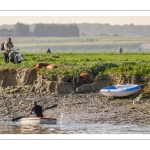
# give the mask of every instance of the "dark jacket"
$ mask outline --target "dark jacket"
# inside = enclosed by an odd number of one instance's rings
[[[36,117],[43,117],[43,115],[42,111],[43,111],[41,106],[39,105],[34,106],[31,110],[32,111],[33,111]]]

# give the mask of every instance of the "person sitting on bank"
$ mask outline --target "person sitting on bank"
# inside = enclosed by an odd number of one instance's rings
[[[40,105],[39,104],[38,106],[36,101],[33,102],[34,107],[30,110],[30,114],[32,114],[33,111],[36,117],[43,117],[43,113],[44,111]]]
[[[4,59],[5,63],[8,63],[9,61],[9,53],[11,52],[11,48],[15,47],[14,46],[12,42],[11,43],[11,38],[8,38],[6,42],[4,44],[4,52],[3,50],[4,55]]]

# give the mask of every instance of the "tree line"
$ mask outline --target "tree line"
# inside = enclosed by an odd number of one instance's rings
[[[0,26],[0,36],[47,36],[54,37],[52,36],[61,37],[77,37],[81,35],[89,36],[150,36],[150,25],[136,25],[132,24],[128,25],[127,24],[123,25],[115,25],[105,24],[95,23],[91,24],[87,23],[75,24],[41,24],[43,23],[28,25],[29,24],[17,23],[14,25],[6,25]]]
[[[129,24],[119,25],[111,25],[107,23],[105,24],[95,23],[91,24],[87,23],[81,23],[83,24],[78,24],[78,26],[80,30],[80,35],[93,36],[93,35],[102,36],[150,36],[150,25],[134,25],[133,23],[128,25]]]
[[[77,25],[78,24],[42,24],[44,23],[35,24],[34,30],[35,31],[31,32],[29,27],[31,27],[27,24],[19,23],[17,23],[14,25],[14,29],[0,29],[0,36],[40,36],[57,37],[78,37],[79,35],[79,29]]]

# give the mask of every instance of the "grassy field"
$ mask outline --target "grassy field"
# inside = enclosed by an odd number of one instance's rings
[[[23,53],[24,55],[25,60],[20,64],[14,64],[10,62],[7,64],[4,63],[3,57],[3,53],[1,51],[0,56],[0,69],[7,68],[27,68],[25,67],[31,68],[36,67],[37,63],[42,62],[44,62],[50,64],[54,64],[58,66],[58,68],[50,70],[46,70],[45,68],[39,69],[39,73],[44,73],[48,75],[52,79],[55,75],[60,74],[71,76],[75,76],[81,73],[87,72],[93,75],[94,77],[98,75],[110,73],[116,73],[120,74],[125,73],[123,74],[137,75],[141,76],[142,75],[146,76],[150,76],[150,53],[132,53],[126,52],[122,54],[117,53],[117,52],[113,53],[109,52],[110,53],[104,53],[80,52],[54,52],[51,54],[46,54],[45,52],[27,53],[28,52]]]
[[[12,37],[12,41],[15,47],[18,47],[24,55],[25,59],[21,64],[16,65],[11,63],[7,64],[4,64],[3,56],[3,52],[0,53],[0,68],[18,68],[31,67],[35,67],[37,63],[42,62],[53,64],[57,64],[58,68],[52,70],[40,69],[38,73],[43,72],[52,76],[58,74],[62,74],[72,76],[76,75],[83,72],[88,72],[96,76],[100,74],[111,73],[122,73],[138,75],[143,75],[150,76],[150,37],[130,37],[108,36],[93,36],[95,37],[87,36],[83,36],[81,37],[72,37],[66,38],[62,37]],[[117,51],[120,45],[123,47],[123,53],[119,54]],[[52,54],[47,54],[46,51],[47,47],[51,47]],[[8,37],[0,37],[1,43],[5,41]]]
[[[49,47],[50,47],[52,52],[116,52],[118,48],[121,45],[123,47],[123,51],[126,52],[150,52],[150,45],[149,40],[150,42],[150,37],[148,36],[142,37],[144,36],[138,37],[130,37],[112,36],[83,36],[79,37],[12,37],[12,40],[15,46],[16,47],[20,48],[20,51],[25,52],[45,52],[48,46]],[[1,43],[5,41],[8,37],[0,37],[0,39]]]

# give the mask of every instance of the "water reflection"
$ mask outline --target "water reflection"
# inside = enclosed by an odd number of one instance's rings
[[[48,134],[48,128],[43,128],[39,125],[33,126],[29,125],[31,126],[20,126],[20,134],[42,134],[40,133],[44,134]]]
[[[148,125],[137,125],[129,124],[123,125],[105,124],[89,124],[69,123],[58,124],[54,125],[50,124],[28,125],[22,125],[18,122],[14,123],[15,122],[6,122],[2,121],[4,122],[0,122],[0,134],[150,134],[150,126]]]

